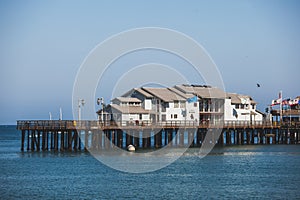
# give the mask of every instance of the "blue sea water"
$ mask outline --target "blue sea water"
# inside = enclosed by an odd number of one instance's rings
[[[229,146],[215,148],[213,152],[201,160],[196,154],[199,149],[191,148],[179,159],[170,165],[158,171],[140,174],[125,173],[110,168],[100,162],[88,153],[80,152],[76,153],[34,152],[20,152],[20,134],[14,126],[0,126],[0,199],[250,199],[300,199],[300,145],[275,145]]]

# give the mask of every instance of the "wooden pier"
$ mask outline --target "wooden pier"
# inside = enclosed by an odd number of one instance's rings
[[[105,123],[105,124],[98,121],[93,121],[53,120],[39,120],[27,121],[17,121],[17,129],[21,131],[21,151],[46,151],[50,150],[55,151],[65,151],[96,150],[106,149],[118,147],[125,149],[130,143],[137,148],[160,148],[170,144],[175,147],[182,147],[187,146],[196,147],[201,146],[206,136],[209,136],[211,143],[218,145],[236,145],[277,144],[300,144],[300,123],[262,123],[256,124],[234,121],[223,124],[196,124],[193,122],[174,122],[150,124],[132,124],[124,125],[113,122]],[[215,134],[218,130],[220,134]]]

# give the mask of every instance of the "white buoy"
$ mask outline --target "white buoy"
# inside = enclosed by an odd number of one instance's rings
[[[127,150],[131,152],[134,152],[135,151],[135,147],[134,146],[130,144],[129,146],[128,144]]]

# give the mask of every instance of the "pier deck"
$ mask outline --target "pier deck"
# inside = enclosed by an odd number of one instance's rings
[[[140,124],[133,123],[129,124],[124,124],[113,122],[104,122],[84,120],[80,121],[72,120],[23,120],[17,122],[17,129],[22,132],[21,143],[21,149],[23,152],[26,146],[28,151],[44,151],[48,150],[61,151],[75,151],[83,149],[107,149],[116,147],[125,148],[130,144],[134,144],[137,148],[160,148],[170,143],[173,147],[190,146],[201,146],[206,135],[210,135],[211,142],[220,145],[266,144],[300,144],[300,123],[257,123],[230,121],[223,124],[197,124],[193,121],[176,121],[151,124],[144,123]]]

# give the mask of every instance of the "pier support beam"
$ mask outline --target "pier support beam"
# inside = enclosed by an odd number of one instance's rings
[[[22,130],[21,143],[21,151],[24,151],[25,135],[25,130]]]

